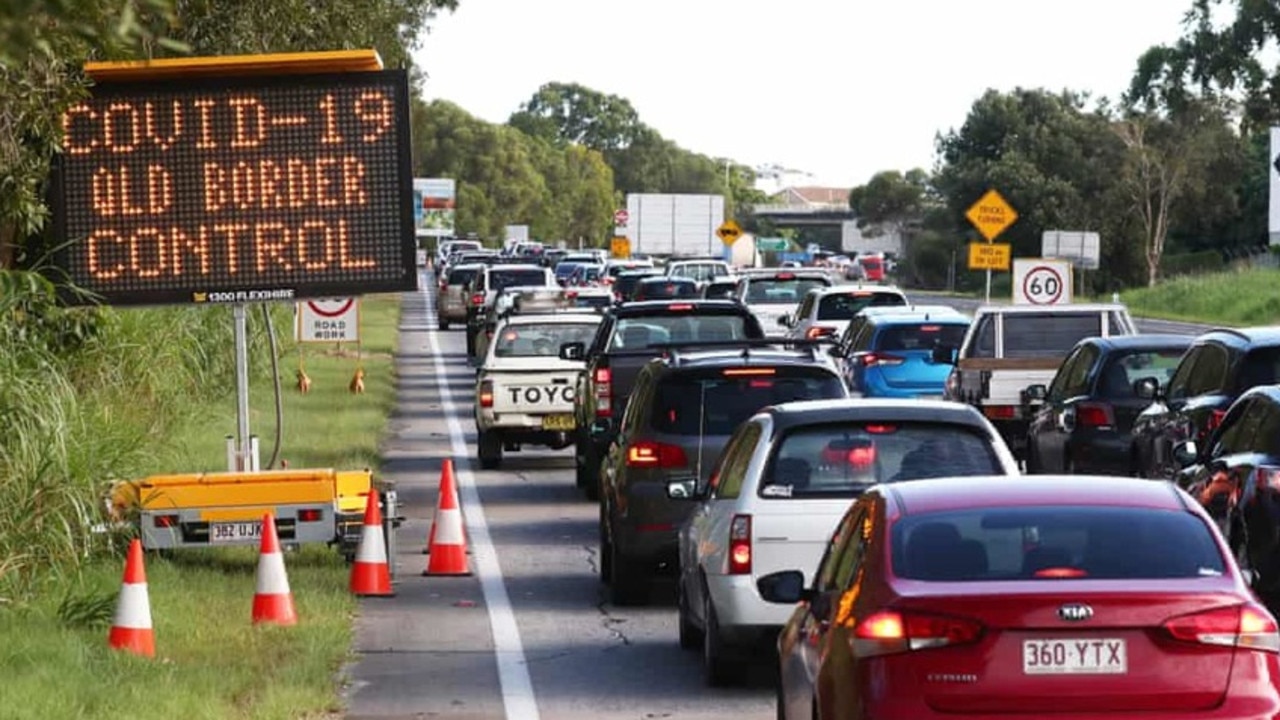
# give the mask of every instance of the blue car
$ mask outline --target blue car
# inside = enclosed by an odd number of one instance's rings
[[[935,346],[959,347],[972,319],[958,312],[933,309],[922,311],[903,308],[902,312],[877,313],[869,318],[851,341],[844,356],[839,359],[845,380],[852,392],[865,397],[942,399],[946,379],[954,367],[950,364],[933,362],[932,353]]]

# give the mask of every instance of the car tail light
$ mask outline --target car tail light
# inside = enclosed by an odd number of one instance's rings
[[[811,326],[806,332],[806,338],[811,340],[832,335],[834,332],[834,328],[821,326]]]
[[[679,446],[651,441],[639,441],[627,446],[626,465],[634,467],[667,468],[687,467],[688,463],[687,457],[683,449]]]
[[[1223,410],[1212,410],[1207,427],[1207,431],[1211,431],[1220,425],[1227,412]]]
[[[1018,407],[1011,405],[987,405],[982,407],[983,413],[988,419],[999,420],[1004,420],[1015,419],[1018,415]]]
[[[609,417],[612,413],[611,400],[612,396],[611,379],[611,370],[607,368],[597,368],[594,372],[592,383],[596,404],[596,416],[601,417]]]
[[[1075,423],[1078,427],[1101,428],[1109,428],[1115,426],[1115,421],[1112,407],[1105,403],[1081,403],[1076,406],[1075,417]]]
[[[485,298],[484,293],[474,293],[471,298],[472,306],[479,306],[483,305]]]
[[[752,552],[751,531],[752,519],[750,515],[739,514],[731,518],[728,559],[728,575],[746,575],[752,573]]]
[[[878,366],[882,365],[889,366],[895,366],[900,365],[904,362],[904,358],[888,354],[869,352],[861,355],[861,361],[864,367]]]
[[[865,431],[870,434],[891,434],[897,431],[897,426],[886,424],[869,424],[864,427]]]
[[[775,276],[775,280],[783,281],[787,281],[794,280],[796,277],[794,273],[780,273]]]
[[[864,617],[855,627],[853,634],[856,653],[862,657],[890,654],[974,643],[982,636],[983,626],[976,620],[910,611],[882,610]]]
[[[168,514],[166,515],[157,515],[153,517],[153,523],[156,528],[170,528],[179,526],[180,520],[179,515],[173,514]]]
[[[492,408],[494,403],[493,383],[489,380],[483,380],[480,385],[478,400],[480,407],[485,408]]]
[[[681,304],[672,304],[668,306],[668,310],[675,311],[688,311],[693,309],[693,304],[683,303]]]
[[[299,510],[297,518],[299,522],[317,522],[321,520],[323,516],[321,509],[309,508],[305,509]]]
[[[1174,617],[1163,623],[1163,628],[1174,640],[1191,643],[1243,648],[1273,652],[1280,652],[1280,631],[1275,620],[1267,610],[1251,602],[1243,605],[1217,608],[1201,612]]]
[[[734,368],[724,369],[721,373],[726,377],[751,376],[771,376],[776,375],[776,368],[762,367],[756,368]]]

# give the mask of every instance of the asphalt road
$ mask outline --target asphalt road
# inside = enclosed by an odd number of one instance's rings
[[[501,471],[476,470],[473,419],[474,371],[466,365],[462,332],[436,332],[431,296],[414,293],[405,295],[397,367],[400,389],[385,456],[384,477],[397,483],[404,522],[397,533],[395,597],[362,599],[356,628],[347,717],[353,719],[423,718],[535,720],[683,718],[774,718],[771,666],[766,660],[736,689],[709,689],[703,684],[698,655],[678,648],[673,588],[658,585],[648,608],[615,608],[605,601],[597,570],[597,504],[583,500],[573,485],[572,450],[529,449],[506,455]],[[422,553],[434,511],[442,460],[454,459],[467,530],[471,577],[422,577],[428,557]]]
[[[1135,317],[1134,319],[1140,332],[1156,334],[1197,335],[1209,330],[1212,326],[1199,324],[1150,318]],[[971,313],[984,303],[979,299],[954,297],[945,295],[912,293],[906,294],[911,302],[917,304],[946,305],[967,313]]]

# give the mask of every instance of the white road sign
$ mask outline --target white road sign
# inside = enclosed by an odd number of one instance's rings
[[[297,304],[297,341],[302,342],[357,342],[359,338],[359,298],[336,298],[332,299],[304,301]]]
[[[1070,260],[1035,258],[1014,258],[1013,263],[1012,282],[1014,304],[1049,305],[1068,304],[1072,302],[1072,264]]]
[[[1270,131],[1269,204],[1269,228],[1270,244],[1275,245],[1280,244],[1280,127],[1271,127]]]

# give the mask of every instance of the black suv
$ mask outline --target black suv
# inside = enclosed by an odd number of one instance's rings
[[[694,344],[668,347],[664,356],[647,362],[638,375],[615,439],[610,443],[601,469],[600,554],[602,580],[610,583],[612,602],[621,606],[645,601],[650,577],[659,570],[675,571],[679,529],[694,505],[667,497],[668,484],[688,481],[704,487],[723,447],[738,426],[765,407],[802,400],[847,398],[847,389],[823,348],[811,341],[794,342],[794,349],[771,348],[770,341],[756,341]]]
[[[1173,480],[1184,465],[1174,452],[1176,446],[1188,440],[1202,443],[1221,421],[1231,403],[1244,392],[1255,386],[1280,382],[1280,326],[1238,329],[1214,329],[1197,337],[1180,361],[1165,388],[1154,379],[1141,379],[1135,389],[1138,395],[1153,401],[1137,418],[1133,427],[1132,457],[1135,472],[1143,477]]]

